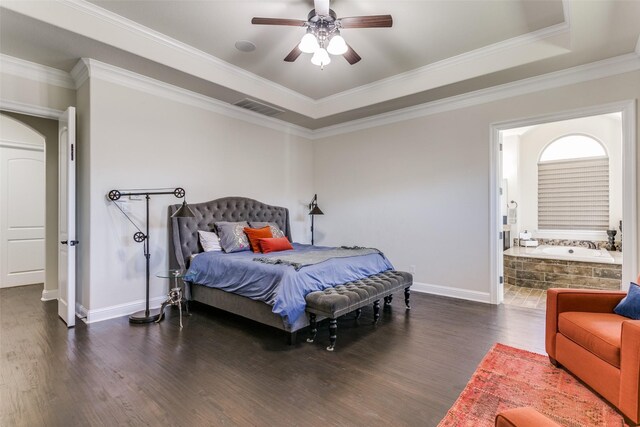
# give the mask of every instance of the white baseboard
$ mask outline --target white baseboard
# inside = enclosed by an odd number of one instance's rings
[[[88,324],[128,315],[145,309],[145,300],[139,300],[134,302],[123,304],[92,310],[88,310],[78,302],[76,305],[76,315]],[[425,293],[455,298],[486,303],[490,303],[490,294],[487,292],[482,292],[429,284],[414,282],[411,288],[412,292],[416,292]],[[150,308],[158,308],[166,300],[166,296],[160,296],[150,299]]]
[[[41,301],[44,301],[57,300],[58,296],[58,289],[50,290],[43,289],[41,299]]]
[[[133,302],[101,308],[93,310],[88,310],[80,304],[76,304],[76,314],[86,322],[84,323],[93,323],[119,317],[126,316],[145,309],[145,300],[139,300]],[[167,299],[166,295],[161,296],[150,299],[150,308],[158,308]]]
[[[485,303],[491,303],[490,293],[463,289],[437,285],[414,282],[411,287],[411,291],[414,292],[426,293],[431,294],[448,297],[473,301]]]
[[[87,323],[86,319],[88,310],[82,305],[80,303],[76,302],[76,316],[82,320],[83,322]]]

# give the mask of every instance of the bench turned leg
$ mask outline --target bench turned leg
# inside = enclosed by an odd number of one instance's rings
[[[311,335],[308,339],[307,337],[307,342],[311,343],[315,340],[317,332],[317,329],[316,314],[312,313],[310,313],[310,331]]]
[[[355,319],[358,320],[361,316],[362,310],[363,309],[359,308],[355,310]]]
[[[335,345],[337,338],[337,319],[331,319],[329,321],[330,344],[327,348],[328,351],[334,351]]]
[[[393,295],[391,294],[384,298],[384,305],[387,306],[391,305],[393,299]]]
[[[375,300],[373,306],[373,311],[374,319],[373,323],[375,324],[378,322],[380,315],[380,300]]]
[[[410,289],[408,286],[406,289],[405,287],[404,293],[406,309],[409,310],[411,309],[410,304]]]

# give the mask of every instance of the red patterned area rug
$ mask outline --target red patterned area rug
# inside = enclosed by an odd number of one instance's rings
[[[438,427],[468,427],[494,426],[495,415],[505,409],[529,406],[533,407],[549,418],[564,426],[580,427],[595,426],[625,426],[623,418],[611,407],[564,370],[553,367],[546,356],[541,355],[500,344],[496,344],[488,353],[477,368],[470,381]]]

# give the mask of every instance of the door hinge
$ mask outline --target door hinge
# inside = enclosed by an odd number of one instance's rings
[[[499,145],[499,151],[503,151],[503,145],[501,142]]]
[[[499,283],[502,284],[503,284],[504,279],[503,276],[500,276],[499,279]]]
[[[503,238],[503,232],[499,232],[499,240],[502,240]]]
[[[74,159],[74,144],[71,144],[70,152],[71,160],[72,162]]]
[[[501,186],[499,190],[501,197],[503,194],[503,189]]]

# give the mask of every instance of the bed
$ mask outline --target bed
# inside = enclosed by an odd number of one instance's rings
[[[248,268],[250,263],[259,264],[252,259],[261,255],[250,252],[231,254],[203,252],[198,239],[198,230],[213,230],[215,222],[224,221],[235,222],[239,221],[270,222],[276,223],[291,242],[291,234],[289,212],[286,208],[266,204],[252,199],[240,197],[227,197],[206,202],[189,205],[196,218],[171,218],[171,215],[182,205],[173,205],[169,207],[169,221],[170,257],[170,267],[186,270],[190,267],[192,256],[198,254],[193,263],[205,262],[207,257],[217,258],[217,262],[234,260],[240,264],[234,268]],[[309,325],[309,320],[303,305],[302,314],[294,321],[287,321],[286,318],[274,312],[276,305],[198,283],[198,281],[206,283],[206,277],[200,280],[196,280],[192,283],[187,283],[186,295],[189,300],[201,303],[271,326],[289,333],[289,341],[293,342],[297,331]],[[366,268],[384,271],[393,267],[382,254],[383,261],[375,260],[374,264]],[[308,272],[320,271],[316,264],[308,268]],[[294,245],[298,251],[304,251],[306,245]],[[346,266],[345,260],[339,261],[341,268]],[[278,266],[282,268],[293,268],[286,266]],[[353,274],[362,274],[361,270]],[[371,270],[374,274],[379,272]]]

